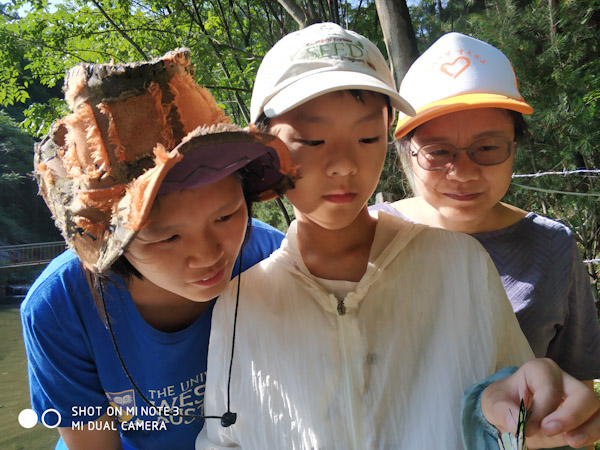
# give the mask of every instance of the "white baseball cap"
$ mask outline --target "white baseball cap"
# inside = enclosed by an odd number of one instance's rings
[[[330,92],[348,89],[356,89],[374,91],[389,96],[392,107],[409,115],[415,114],[413,108],[398,94],[393,77],[383,56],[377,47],[371,41],[359,34],[345,29],[335,23],[317,23],[301,30],[286,35],[267,52],[258,70],[251,100],[251,121],[255,123],[263,111],[268,118],[280,115],[314,98]]]
[[[519,92],[515,73],[509,60],[500,50],[482,41],[456,32],[452,32],[444,35],[440,38],[412,64],[401,84],[400,94],[415,107],[417,115],[410,117],[400,112],[394,136],[398,139],[425,122],[448,113],[470,109],[493,107],[508,109],[530,115],[534,109],[524,101]]]

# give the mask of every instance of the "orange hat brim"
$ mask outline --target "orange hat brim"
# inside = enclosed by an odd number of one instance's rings
[[[466,110],[482,108],[500,108],[512,110],[525,114],[529,114],[533,113],[533,108],[523,100],[519,100],[512,98],[496,94],[478,94],[465,94],[451,97],[431,103],[423,107],[416,110],[416,115],[412,117],[406,116],[398,120],[395,131],[395,138],[400,138],[404,136],[412,130],[424,123],[435,118],[451,113]]]

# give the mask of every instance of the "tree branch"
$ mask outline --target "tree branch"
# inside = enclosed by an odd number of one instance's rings
[[[116,23],[112,20],[101,6],[96,0],[91,0],[92,2],[104,16],[107,20],[123,38],[133,46],[143,58],[145,60],[149,60],[148,56],[144,52],[127,34],[122,31]]]

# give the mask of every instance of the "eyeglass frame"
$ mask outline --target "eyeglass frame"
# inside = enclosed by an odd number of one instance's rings
[[[475,164],[486,167],[498,165],[507,161],[510,157],[517,144],[515,140],[511,140],[504,136],[489,136],[475,140],[469,147],[463,148],[457,148],[452,144],[444,142],[434,143],[424,145],[415,150],[409,148],[409,154],[413,157],[417,157],[417,163],[423,170],[430,171],[441,171],[449,169],[452,165],[456,163],[458,152],[462,151],[466,151],[469,158]],[[478,142],[485,140],[491,138],[501,138],[507,143],[507,152],[506,156],[502,161],[491,164],[483,164],[479,163],[473,159],[472,151],[472,147]],[[429,169],[424,167],[421,164],[419,160],[419,153],[425,148],[436,145],[445,145],[454,149],[454,154],[451,162],[441,167]],[[412,138],[410,144],[412,146]]]

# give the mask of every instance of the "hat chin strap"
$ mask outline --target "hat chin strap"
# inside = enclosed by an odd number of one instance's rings
[[[227,411],[222,416],[183,414],[179,413],[175,414],[169,410],[165,415],[188,418],[211,419],[220,419],[222,427],[226,428],[236,423],[237,417],[237,413],[230,411],[230,395],[231,379],[233,360],[235,345],[236,329],[239,301],[240,283],[242,270],[243,246],[240,250],[238,268],[238,276],[235,311],[234,316],[232,344],[227,387]],[[99,291],[102,302],[104,315],[114,348],[121,365],[127,377],[135,390],[144,401],[152,407],[156,408],[156,406],[140,389],[127,368],[121,354],[111,325],[104,294],[103,280],[99,279],[96,286]]]

